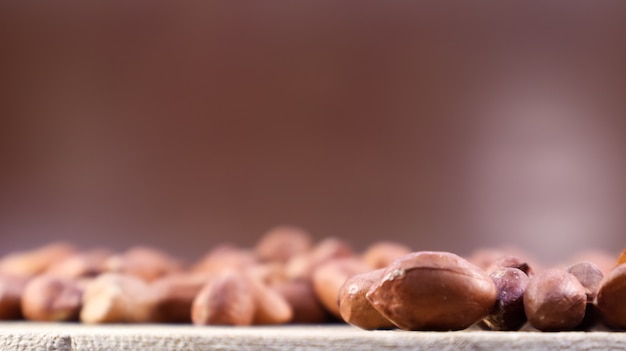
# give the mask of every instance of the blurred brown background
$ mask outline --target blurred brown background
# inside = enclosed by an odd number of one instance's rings
[[[440,249],[466,253],[479,246],[516,245],[546,259],[562,259],[590,247],[617,251],[626,246],[626,138],[626,23],[624,2],[550,2],[494,4],[421,2],[260,2],[241,5],[215,2],[63,2],[37,5],[21,2],[0,3],[0,254],[62,238],[86,246],[105,245],[120,249],[137,243],[153,244],[183,257],[197,257],[215,243],[229,241],[249,246],[265,230],[281,222],[304,226],[318,238],[334,235],[352,241],[358,249],[378,239],[399,240],[417,249]]]

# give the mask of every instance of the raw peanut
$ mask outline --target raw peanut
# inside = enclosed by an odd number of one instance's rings
[[[597,296],[597,306],[602,316],[604,322],[610,326],[616,328],[626,330],[626,270],[626,264],[619,265],[605,276],[600,285]]]
[[[46,275],[50,275],[58,277],[72,278],[89,277],[93,277],[105,271],[107,259],[112,255],[110,251],[102,249],[89,250],[91,251],[75,253],[51,265],[46,271]]]
[[[84,292],[82,301],[83,305],[80,315],[80,320],[85,323],[144,323],[152,320],[153,310],[156,301],[156,297],[154,293],[144,281],[134,276],[114,273],[106,273],[95,278],[92,282],[88,284]]]
[[[43,273],[51,265],[74,253],[75,249],[70,245],[63,243],[56,243],[47,245],[33,250],[14,253],[6,256],[0,260],[0,273],[30,277]]]
[[[534,272],[526,261],[514,256],[509,255],[505,255],[496,259],[486,270],[487,273],[491,274],[491,273],[500,269],[509,267],[518,269],[525,273],[527,276],[532,277],[534,274]]]
[[[289,322],[293,316],[293,310],[286,300],[278,293],[271,289],[258,279],[249,275],[245,275],[248,281],[253,298],[255,307],[253,321],[252,323],[256,325],[260,325],[283,324]]]
[[[132,275],[140,278],[148,282],[152,281],[164,275],[175,273],[181,271],[181,263],[162,251],[146,247],[136,247],[127,251],[122,255],[109,257],[106,262],[106,271],[114,273],[119,273]]]
[[[256,308],[252,291],[248,281],[241,273],[233,271],[224,271],[214,277],[203,287],[194,300],[192,306],[192,320],[195,325],[227,325],[240,326],[251,325],[253,321]]]
[[[276,282],[271,287],[280,294],[286,300],[293,310],[293,316],[289,323],[302,324],[318,324],[327,322],[331,319],[329,313],[321,304],[314,291],[311,281],[307,280],[293,280],[289,281]]]
[[[548,269],[538,274],[531,278],[524,294],[524,299],[525,311],[529,322],[534,328],[544,331],[551,331],[572,330],[581,323],[584,317],[587,299],[584,288],[575,276],[563,270],[557,269]]]
[[[287,277],[291,279],[310,279],[315,269],[322,264],[332,259],[352,257],[355,256],[350,246],[345,242],[336,238],[327,238],[319,243],[310,251],[306,253],[297,255],[293,257],[287,262],[286,271]]]
[[[566,268],[567,272],[575,276],[584,288],[587,299],[587,303],[594,303],[601,282],[604,276],[599,267],[590,262],[579,262]]]
[[[486,316],[492,309],[496,301],[497,291],[492,279],[482,270],[459,256],[446,252],[415,252],[398,259],[385,269],[382,280],[372,286],[366,297],[377,310],[395,325],[406,330],[457,330],[464,329]]]
[[[615,255],[604,251],[596,250],[587,250],[575,256],[570,262],[572,264],[588,261],[594,264],[601,270],[604,275],[608,274],[616,265],[615,259]]]
[[[17,276],[6,274],[0,274],[0,320],[15,320],[23,318],[21,307],[21,297],[29,278],[21,276]]]
[[[242,271],[259,264],[259,260],[254,252],[229,245],[223,245],[215,248],[207,253],[192,269],[193,272],[198,272],[211,273],[213,274],[222,272],[226,270],[240,270]]]
[[[385,269],[379,269],[370,272],[354,275],[347,279],[339,290],[338,301],[340,314],[343,320],[350,324],[361,328],[370,330],[375,329],[390,329],[395,327],[391,322],[381,315],[379,311],[375,309],[367,299],[366,294],[370,289],[373,284],[381,280]]]
[[[34,321],[77,321],[82,304],[81,301],[83,291],[76,280],[43,275],[34,278],[27,284],[24,290],[21,301],[22,310],[25,318]]]
[[[524,309],[523,296],[529,280],[528,276],[521,270],[517,268],[503,267],[494,271],[489,275],[495,284],[497,291],[497,298],[495,306],[492,310],[478,325],[484,329],[500,331],[516,331],[523,327],[527,320]]]
[[[281,263],[285,263],[293,256],[307,252],[312,248],[312,240],[310,236],[307,232],[300,228],[292,226],[280,226],[270,230],[260,239],[255,248],[255,252],[260,259],[264,261],[276,261]]]
[[[211,279],[208,274],[195,274],[174,274],[163,277],[153,282],[150,286],[151,290],[155,292],[155,303],[153,309],[151,320],[152,322],[167,323],[191,323],[191,309],[193,301],[204,286]]]
[[[359,274],[371,270],[364,262],[356,258],[344,258],[329,261],[317,268],[313,274],[312,279],[314,290],[322,304],[329,312],[338,318],[341,318],[338,303],[338,296],[340,288],[349,277],[355,274]]]
[[[384,268],[390,264],[396,259],[406,255],[412,251],[408,246],[386,241],[382,241],[373,244],[368,247],[363,254],[363,261],[374,269]]]

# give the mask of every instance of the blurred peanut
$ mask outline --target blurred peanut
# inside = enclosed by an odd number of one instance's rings
[[[77,280],[67,278],[63,278],[44,275],[32,279],[26,286],[22,295],[21,303],[23,314],[25,318],[33,321],[48,321],[52,322],[69,321],[77,321],[82,304],[81,300],[83,294],[83,290]]]
[[[395,327],[393,323],[383,316],[371,304],[366,298],[366,294],[374,284],[379,282],[383,277],[384,269],[380,269],[369,272],[358,274],[349,277],[341,287],[338,294],[338,302],[341,318],[349,324],[365,329],[390,329]]]
[[[132,275],[140,278],[148,282],[155,280],[160,277],[170,274],[182,271],[182,264],[177,260],[162,251],[146,247],[135,247],[120,255],[112,256],[108,258],[105,265],[108,272],[126,274]]]
[[[27,277],[4,274],[0,274],[0,320],[13,320],[22,319],[23,317],[21,306],[21,298],[25,287],[29,280]]]
[[[211,278],[194,299],[191,312],[192,322],[197,325],[227,325],[240,326],[251,325],[255,316],[255,299],[248,280],[240,272],[232,271],[224,271],[219,274]]]
[[[322,264],[332,259],[352,257],[355,256],[349,244],[336,238],[327,238],[318,243],[311,251],[294,256],[287,262],[286,271],[287,277],[291,279],[310,279],[316,268]]]
[[[270,287],[278,292],[287,302],[290,306],[293,312],[290,323],[299,324],[316,324],[328,322],[331,318],[330,314],[323,306],[316,295],[311,280],[291,280],[276,282]]]
[[[314,289],[323,306],[333,315],[338,318],[341,318],[338,303],[338,297],[340,289],[348,278],[356,274],[364,273],[370,270],[369,266],[359,259],[355,258],[343,258],[329,261],[317,268],[313,274],[312,280]]]
[[[312,248],[312,240],[310,236],[307,232],[300,228],[292,226],[280,226],[272,229],[265,234],[258,242],[255,248],[256,255],[263,261],[274,261],[282,263],[286,263],[293,256],[307,252]]]
[[[0,261],[0,273],[22,276],[31,277],[42,273],[52,265],[62,260],[75,252],[75,248],[69,244],[61,243],[53,243],[33,250],[13,253],[3,257]]]
[[[380,241],[369,246],[365,251],[362,256],[363,261],[373,269],[377,269],[386,267],[396,259],[408,254],[412,251],[408,246],[388,241]]]

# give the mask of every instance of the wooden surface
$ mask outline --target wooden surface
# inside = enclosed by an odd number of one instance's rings
[[[98,325],[23,323],[0,323],[0,351],[11,350],[53,350],[57,351],[82,350],[252,350],[408,350],[602,350],[626,350],[626,333],[612,332],[571,332],[553,333],[527,332],[488,332],[476,330],[449,332],[367,331],[344,325],[316,326],[242,327],[207,327],[159,325]]]

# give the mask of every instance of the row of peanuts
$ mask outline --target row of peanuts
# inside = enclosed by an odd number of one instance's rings
[[[517,252],[492,250],[477,252],[467,259],[448,252],[414,252],[407,246],[392,242],[377,242],[358,255],[344,240],[329,237],[315,244],[307,232],[297,227],[281,226],[269,231],[251,248],[224,245],[215,247],[196,263],[186,264],[162,251],[146,247],[136,247],[120,254],[104,249],[80,250],[71,245],[58,243],[23,252],[12,253],[0,259],[0,320],[28,319],[34,321],[80,321],[84,323],[191,323],[198,325],[264,325],[294,323],[314,324],[343,321],[364,329],[460,330],[475,324],[488,330],[518,330],[528,323],[537,330],[588,330],[599,323],[626,330],[626,254],[616,260],[605,254],[591,262],[583,261],[558,269],[543,269]]]

